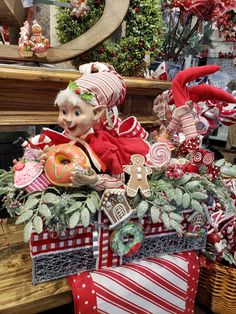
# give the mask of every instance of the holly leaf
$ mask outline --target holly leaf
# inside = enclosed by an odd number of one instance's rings
[[[94,94],[89,92],[84,92],[80,94],[80,98],[85,101],[87,102],[91,101],[94,97]]]
[[[69,82],[68,87],[68,88],[74,92],[75,92],[76,89],[78,89],[78,86],[76,82]]]

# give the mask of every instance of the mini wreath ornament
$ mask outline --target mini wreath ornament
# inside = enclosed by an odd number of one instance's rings
[[[81,89],[79,85],[75,82],[71,82],[68,84],[68,88],[73,92],[79,96],[82,100],[86,102],[90,102],[95,96],[94,94],[88,91],[81,91]]]

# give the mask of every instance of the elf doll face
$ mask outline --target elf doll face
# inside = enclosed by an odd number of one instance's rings
[[[69,100],[60,105],[59,108],[58,124],[65,130],[68,136],[74,137],[78,138],[92,128],[95,123],[99,120],[105,109],[101,106],[99,107],[95,107],[87,103],[80,99],[75,105],[71,102]]]

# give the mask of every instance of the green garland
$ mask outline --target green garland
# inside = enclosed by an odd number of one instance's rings
[[[109,40],[107,40],[93,49],[74,59],[73,64],[77,67],[82,64],[94,61],[107,62],[113,65],[118,72],[124,76],[144,76],[146,66],[144,59],[146,51],[150,52],[150,58],[153,59],[158,53],[163,41],[163,35],[162,14],[159,0],[131,0],[126,19],[127,24],[125,37],[121,37],[117,42]],[[71,18],[70,14],[70,10],[60,8],[57,15],[57,24],[58,36],[61,43],[65,43],[70,41],[83,34],[97,22],[101,16],[104,8],[104,1],[92,1],[88,1],[90,8],[88,16],[78,19]]]
[[[84,227],[88,226],[93,216],[99,209],[100,195],[95,191],[90,188],[79,189],[73,188],[68,188],[48,187],[44,191],[28,193],[23,189],[18,189],[13,186],[13,173],[0,169],[0,193],[3,197],[3,207],[5,207],[10,215],[17,218],[16,224],[25,223],[24,232],[25,241],[28,241],[32,232],[42,233],[43,227],[50,231],[59,233],[67,228],[73,228],[80,222]],[[148,199],[144,199],[138,194],[134,199],[130,200],[131,206],[137,210],[137,216],[141,219],[148,211],[154,224],[161,219],[166,229],[174,229],[180,235],[183,233],[181,223],[183,220],[183,211],[188,210],[194,211],[191,215],[192,219],[198,214],[207,215],[207,206],[212,204],[215,198],[225,209],[226,214],[234,211],[234,205],[227,188],[220,177],[212,183],[206,175],[193,175],[187,172],[182,178],[172,179],[167,177],[164,169],[161,171],[154,171],[149,178],[149,183],[151,195]]]

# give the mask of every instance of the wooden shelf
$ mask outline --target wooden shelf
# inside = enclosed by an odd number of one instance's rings
[[[32,267],[28,244],[23,244],[23,225],[16,226],[13,220],[9,219],[4,219],[3,224],[4,235],[1,228],[0,230],[0,293],[1,297],[0,308],[0,313],[8,314],[25,313],[29,314],[36,313],[58,307],[72,302],[72,296],[70,288],[67,284],[66,279],[56,280],[33,286],[31,281],[32,279]],[[5,243],[9,242],[9,246]]]
[[[40,125],[57,124],[58,112],[56,111],[51,111],[46,112],[40,111],[35,112],[31,111],[0,111],[0,126],[6,126],[19,125],[23,126],[28,125]]]
[[[40,125],[57,124],[57,108],[53,106],[55,98],[58,92],[66,87],[69,81],[73,81],[82,75],[78,71],[61,69],[41,68],[12,65],[0,65],[0,126],[27,125]],[[152,80],[140,78],[126,77],[124,79],[127,85],[127,92],[126,103],[121,110],[125,116],[135,115],[144,124],[149,124],[153,122],[153,118],[151,116],[153,99],[163,91],[171,88],[171,82]]]
[[[58,123],[58,113],[57,111],[45,112],[39,111],[35,112],[25,111],[19,111],[13,112],[9,111],[5,111],[0,113],[0,130],[4,130],[4,127],[19,126],[42,125],[54,125]],[[145,116],[139,116],[135,115],[137,119],[142,125],[147,125],[156,123],[155,122],[154,117],[149,115]],[[124,115],[120,115],[121,119],[123,120],[129,117],[130,116]]]

